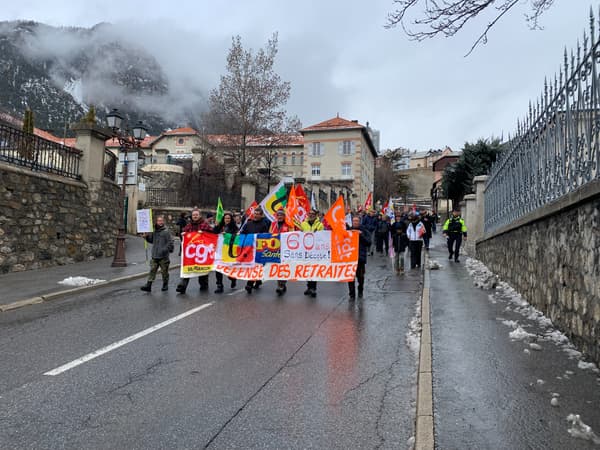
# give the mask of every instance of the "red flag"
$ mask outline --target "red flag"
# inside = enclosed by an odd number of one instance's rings
[[[297,184],[295,187],[295,193],[297,201],[298,207],[298,212],[294,219],[297,221],[297,228],[307,217],[308,213],[310,209],[310,202],[301,184]]]
[[[372,199],[372,192],[369,192],[369,193],[364,205],[364,210],[368,211],[372,208],[373,204]]]
[[[250,206],[248,208],[245,214],[248,220],[249,219],[253,219],[254,214],[254,210],[258,207],[258,204],[255,199]]]
[[[340,233],[346,230],[344,201],[343,196],[339,196],[336,201],[325,215],[324,218],[335,233]]]
[[[298,203],[296,195],[296,190],[293,186],[290,190],[289,197],[288,197],[286,210],[285,219],[286,224],[291,228],[289,229],[295,229],[295,218],[298,212]]]

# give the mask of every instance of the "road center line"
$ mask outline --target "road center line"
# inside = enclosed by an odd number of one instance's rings
[[[51,376],[55,376],[71,369],[127,344],[167,326],[171,324],[206,308],[212,305],[214,303],[208,303],[192,309],[186,312],[146,329],[126,338],[94,351],[77,359],[63,365],[59,367],[44,373],[44,375]]]

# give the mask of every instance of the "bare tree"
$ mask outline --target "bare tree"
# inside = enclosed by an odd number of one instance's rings
[[[381,157],[379,166],[375,170],[375,180],[374,193],[375,199],[385,202],[390,195],[396,197],[400,196],[405,197],[409,190],[409,186],[407,180],[407,176],[402,174],[402,171],[396,169],[401,158],[409,151],[400,147],[396,149],[385,151]]]
[[[486,44],[489,30],[507,13],[524,0],[394,0],[397,9],[388,15],[386,28],[392,28],[400,25],[404,31],[411,39],[419,41],[441,35],[447,37],[453,36],[463,28],[465,24],[486,10],[495,9],[493,19],[489,22],[482,33],[476,40],[467,54],[468,55],[480,44]],[[543,12],[550,8],[555,0],[529,0],[531,13],[525,16],[532,29],[539,28],[538,21]],[[423,15],[413,19],[408,18],[409,11],[413,10],[419,6],[423,7]],[[417,32],[409,28],[407,21],[418,28]]]
[[[251,136],[270,134],[277,134],[284,131],[295,119],[288,119],[284,106],[290,97],[290,83],[282,80],[273,68],[277,51],[277,35],[275,32],[264,49],[259,49],[255,56],[251,51],[243,48],[240,36],[234,37],[227,59],[227,74],[222,76],[219,87],[211,91],[209,98],[209,110],[205,117],[205,123],[212,132],[236,135],[236,145],[223,149],[223,157],[235,164],[241,177],[247,176],[249,168],[255,166],[261,154],[251,150],[248,144]]]

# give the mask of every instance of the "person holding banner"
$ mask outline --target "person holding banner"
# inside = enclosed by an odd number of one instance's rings
[[[150,293],[152,284],[156,277],[157,270],[160,266],[163,284],[161,291],[168,291],[170,257],[168,256],[174,249],[174,245],[173,238],[169,230],[165,225],[164,216],[160,215],[156,217],[156,221],[153,233],[145,233],[144,237],[146,241],[152,244],[152,251],[151,268],[149,274],[147,283],[139,289]]]
[[[189,232],[196,232],[200,231],[211,232],[213,231],[209,223],[205,221],[198,209],[194,209],[191,214],[191,222],[184,227],[182,235]],[[178,293],[185,294],[190,278],[181,278],[176,290]],[[198,279],[200,291],[204,291],[208,290],[208,273],[207,275],[199,276]]]
[[[249,234],[268,233],[270,226],[270,221],[263,217],[263,211],[260,206],[256,206],[253,212],[252,218],[244,224],[243,228],[240,232],[240,234]],[[251,294],[253,289],[258,289],[262,283],[261,281],[248,280],[245,289],[249,295]]]
[[[362,299],[363,295],[364,281],[368,250],[371,243],[370,234],[361,224],[361,220],[359,216],[352,216],[352,226],[347,229],[352,230],[356,230],[360,233],[359,238],[359,250],[358,261],[355,279],[348,283],[349,293],[349,301],[355,301],[356,296],[355,281],[358,280],[358,297]]]
[[[280,209],[276,211],[276,220],[271,223],[270,227],[269,232],[273,234],[278,234],[286,232],[290,232],[295,230],[294,226],[289,226],[285,219],[286,215],[284,209]],[[277,284],[276,293],[281,296],[287,291],[287,280],[277,280]]]
[[[307,219],[301,224],[301,231],[306,232],[322,231],[324,228],[318,217],[318,211],[314,208],[309,211]],[[316,297],[317,281],[307,281],[307,288],[304,292],[304,295]]]
[[[221,221],[214,227],[213,232],[218,234],[221,233],[237,234],[239,230],[235,222],[232,214],[227,212],[223,214]],[[215,273],[217,289],[213,292],[218,293],[223,293],[224,289],[223,282],[223,273],[216,271]],[[231,288],[235,289],[237,280],[234,278],[228,277],[231,282]]]

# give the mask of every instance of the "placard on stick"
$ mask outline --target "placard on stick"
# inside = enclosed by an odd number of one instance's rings
[[[152,210],[150,209],[141,209],[136,211],[137,227],[137,233],[150,233],[154,231],[153,229]]]

